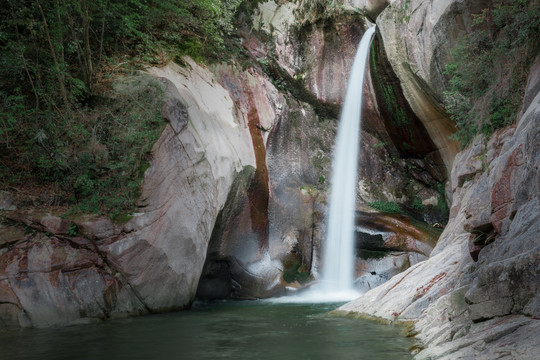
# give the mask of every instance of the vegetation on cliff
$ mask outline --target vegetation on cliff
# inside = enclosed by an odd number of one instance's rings
[[[116,75],[132,71],[144,64],[159,64],[186,54],[200,60],[216,58],[225,47],[226,34],[232,30],[232,17],[240,1],[210,0],[132,0],[128,1],[110,0],[58,0],[52,1],[7,0],[0,9],[0,154],[0,181],[2,187],[27,188],[32,184],[39,203],[47,205],[76,205],[84,211],[119,213],[132,207],[137,198],[146,155],[159,135],[161,120],[159,112],[159,87],[149,84],[135,92],[121,95],[111,90],[111,84]]]
[[[540,47],[540,2],[533,0],[515,0],[509,1],[495,0],[491,6],[474,16],[474,30],[462,38],[452,53],[454,61],[446,66],[446,74],[450,76],[450,89],[445,94],[445,105],[452,118],[458,124],[458,131],[453,135],[464,147],[478,134],[490,135],[494,130],[510,125],[515,121],[522,102],[529,67],[539,53]]]

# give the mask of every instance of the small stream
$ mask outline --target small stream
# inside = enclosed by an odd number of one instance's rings
[[[328,315],[327,312],[336,308],[338,304],[276,304],[266,301],[244,301],[240,302],[223,302],[210,304],[196,303],[190,311],[114,320],[93,324],[79,325],[60,328],[32,329],[0,333],[0,359],[72,360],[93,359],[107,360],[136,359],[180,359],[184,360],[199,359],[246,359],[253,360],[270,359],[289,360],[327,359],[344,360],[351,359],[390,360],[411,359],[408,349],[412,343],[400,333],[398,328],[366,321]]]

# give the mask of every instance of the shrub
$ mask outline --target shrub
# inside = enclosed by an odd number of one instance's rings
[[[402,212],[401,208],[400,207],[396,202],[388,201],[376,201],[368,203],[369,206],[379,211],[387,213],[398,213]]]
[[[67,232],[67,235],[72,236],[76,236],[78,233],[78,228],[76,224],[72,222],[71,221],[69,228]]]
[[[509,1],[495,0],[492,5],[474,17],[474,31],[461,39],[452,52],[453,62],[446,65],[445,74],[449,76],[449,89],[445,94],[444,100],[446,109],[457,125],[458,130],[452,137],[460,142],[463,148],[480,132],[487,137],[495,130],[509,125],[514,122],[522,100],[528,70],[539,50],[540,44],[537,40],[540,36],[540,7],[536,1],[514,0]]]
[[[422,211],[425,209],[425,205],[423,204],[421,199],[417,196],[415,196],[412,203],[412,208],[418,211]]]

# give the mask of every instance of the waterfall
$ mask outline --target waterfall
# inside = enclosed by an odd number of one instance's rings
[[[308,290],[295,296],[282,297],[268,300],[277,303],[297,302],[301,303],[334,302],[347,301],[355,298],[360,294],[353,289],[354,273],[354,235],[355,227],[354,223],[356,192],[358,151],[360,139],[363,81],[371,40],[375,32],[375,26],[371,26],[364,34],[357,50],[349,78],[345,99],[341,113],[334,153],[330,195],[330,204],[327,221],[327,233],[325,245],[323,250],[322,277],[319,283],[313,286]]]
[[[375,26],[371,26],[364,34],[357,50],[349,78],[346,94],[341,113],[333,158],[329,209],[327,221],[327,234],[323,254],[321,286],[323,292],[345,292],[353,290],[354,272],[354,230],[357,174],[357,170],[360,136],[363,84],[364,76],[371,40],[375,32]]]

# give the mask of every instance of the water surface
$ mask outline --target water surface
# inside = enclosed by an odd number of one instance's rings
[[[336,308],[338,304],[275,304],[263,301],[249,302],[244,301],[208,304],[196,303],[191,311],[107,321],[102,323],[47,329],[28,329],[14,332],[0,333],[0,360],[37,359],[41,360],[56,359],[77,360],[81,359],[120,360],[148,359],[152,360],[171,359],[189,360],[194,359],[244,359],[257,360],[270,359],[287,360],[330,359],[334,360],[363,359],[392,360],[411,359],[408,349],[411,343],[401,335],[399,329],[366,321],[333,316],[326,313]]]

